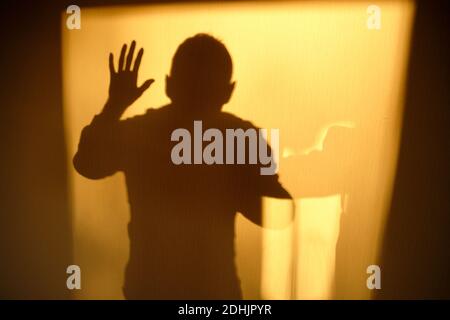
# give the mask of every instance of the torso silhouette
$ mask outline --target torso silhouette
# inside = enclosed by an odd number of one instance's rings
[[[235,215],[238,211],[257,224],[261,224],[261,196],[290,197],[278,182],[278,176],[260,176],[259,165],[175,165],[171,160],[171,149],[177,143],[170,140],[173,129],[188,128],[193,139],[193,121],[202,119],[204,131],[208,128],[218,128],[225,134],[225,128],[254,128],[252,124],[228,113],[222,112],[206,118],[198,119],[180,112],[171,105],[158,109],[149,109],[146,114],[113,123],[98,116],[83,131],[74,164],[78,172],[91,179],[102,178],[122,170],[126,178],[131,215],[129,226],[130,256],[126,272],[124,291],[126,298],[149,299],[241,299],[241,291],[234,261],[234,227]]]

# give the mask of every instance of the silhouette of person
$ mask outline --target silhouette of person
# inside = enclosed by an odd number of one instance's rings
[[[220,109],[230,98],[235,85],[231,80],[232,72],[232,62],[230,54],[221,42],[206,34],[198,34],[184,41],[178,48],[173,58],[170,76],[166,76],[166,93],[172,103],[157,109],[148,109],[145,114],[120,121],[123,112],[153,83],[153,79],[145,81],[141,86],[137,86],[137,76],[144,49],[139,50],[133,65],[133,58],[136,45],[133,41],[126,56],[127,46],[123,45],[116,71],[112,53],[109,58],[110,78],[109,97],[103,109],[82,132],[77,153],[72,160],[76,169],[81,175],[91,179],[100,179],[121,171],[125,173],[131,217],[128,227],[130,242],[130,255],[125,274],[124,294],[127,299],[241,299],[242,295],[234,261],[234,223],[236,212],[240,212],[256,224],[262,225],[261,210],[261,196],[290,199],[290,194],[280,185],[277,175],[260,175],[261,164],[220,165],[192,164],[175,165],[171,160],[171,149],[177,143],[171,141],[171,133],[178,128],[185,128],[193,134],[193,120],[202,120],[204,129],[216,128],[224,132],[226,128],[258,129],[252,124]]]

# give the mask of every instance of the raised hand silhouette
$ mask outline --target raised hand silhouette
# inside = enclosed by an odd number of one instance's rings
[[[115,70],[113,53],[110,53],[109,58],[110,81],[109,90],[109,98],[104,111],[118,120],[123,113],[123,112],[147,90],[154,81],[154,79],[147,79],[141,86],[137,86],[137,82],[138,72],[144,51],[142,47],[139,51],[134,62],[134,66],[132,67],[133,58],[136,45],[136,41],[132,41],[127,57],[126,55],[127,47],[126,43],[122,47],[118,63],[118,67],[117,71]]]

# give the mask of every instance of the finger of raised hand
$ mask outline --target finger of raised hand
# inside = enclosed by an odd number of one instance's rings
[[[138,53],[135,61],[134,66],[132,71],[137,73],[140,66],[141,61],[143,54],[144,51],[143,48],[141,48]]]
[[[114,64],[114,60],[113,55],[111,52],[109,55],[109,67],[110,73],[111,75],[115,74]]]
[[[133,40],[131,44],[130,48],[126,61],[125,69],[126,71],[130,71],[131,69],[131,65],[133,57],[136,44],[137,43]]]
[[[125,43],[122,47],[120,55],[118,68],[118,72],[122,71],[124,66],[125,53],[127,48],[127,46]]]

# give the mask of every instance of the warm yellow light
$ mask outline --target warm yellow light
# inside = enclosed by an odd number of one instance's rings
[[[223,41],[232,55],[237,86],[231,101],[224,109],[265,128],[279,128],[281,143],[280,177],[283,183],[296,197],[296,222],[285,229],[263,231],[238,215],[237,223],[237,261],[245,298],[322,298],[343,297],[370,298],[370,293],[365,286],[365,266],[375,263],[390,195],[396,160],[409,36],[414,7],[412,1],[383,1],[379,3],[382,13],[382,26],[380,30],[368,30],[366,23],[368,2],[291,2],[178,4],[145,6],[82,8],[82,30],[66,30],[63,14],[63,53],[64,105],[69,158],[75,153],[81,129],[100,111],[108,95],[108,53],[118,53],[122,43],[134,40],[145,49],[139,79],[156,79],[151,89],[127,111],[126,116],[142,113],[148,108],[161,106],[167,102],[164,77],[170,70],[171,59],[178,45],[186,38],[200,32],[210,33]],[[101,181],[88,181],[72,170],[70,175],[73,195],[75,238],[75,262],[83,269],[83,290],[78,294],[78,298],[122,298],[123,273],[128,256],[127,224],[129,216],[124,179],[121,174]],[[265,219],[273,219],[290,209],[287,204],[265,199]],[[334,150],[333,157],[324,157],[328,138]],[[351,159],[352,167],[348,175],[342,177],[346,159]],[[348,127],[345,133],[335,135],[332,126]],[[334,282],[335,267],[339,278]]]

